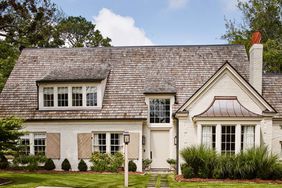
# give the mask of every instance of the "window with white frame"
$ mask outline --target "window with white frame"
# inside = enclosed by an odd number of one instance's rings
[[[27,134],[20,137],[20,153],[24,155],[29,155],[30,153],[30,139],[29,134]]]
[[[170,123],[170,99],[150,99],[150,123]]]
[[[49,110],[53,109],[64,110],[68,108],[69,109],[79,109],[90,108],[92,109],[101,108],[101,103],[100,99],[101,95],[98,94],[99,89],[98,91],[98,86],[94,84],[57,84],[53,86],[52,86],[48,84],[48,87],[47,85],[39,86],[39,92],[40,90],[39,99],[39,110],[44,109]]]
[[[122,150],[123,143],[122,140],[122,133],[113,133],[108,132],[104,133],[93,133],[93,139],[94,137],[93,146],[93,151],[95,152],[106,153],[110,153],[112,154],[123,151]]]
[[[121,142],[122,144],[122,134],[115,133],[111,133],[111,154],[114,154],[120,151],[121,151],[122,146]]]
[[[92,86],[88,86],[87,88],[86,86],[86,102],[87,104],[85,105],[90,106],[97,106],[97,88]]]
[[[46,143],[46,133],[30,133],[20,137],[20,141],[21,153],[27,155],[31,154],[32,155],[45,155]]]
[[[95,133],[94,136],[94,152],[106,153],[106,133]]]
[[[202,128],[202,144],[207,147],[210,148],[215,149],[216,145],[216,126],[214,125],[203,125]]]
[[[72,87],[72,106],[82,106],[83,104],[83,99],[82,95],[83,97],[82,87]]]
[[[57,88],[57,92],[58,100],[57,98],[58,102],[58,106],[61,107],[67,107],[68,105],[68,87],[59,87]]]
[[[244,151],[245,151],[254,147],[255,145],[255,126],[251,125],[242,125],[241,128],[241,150]]]
[[[235,136],[236,132],[235,127],[237,126],[233,125],[222,125],[221,130],[221,152],[224,154],[234,154],[235,152]]]
[[[44,133],[35,133],[34,136],[34,154],[37,155],[45,155],[46,141],[46,134]]]
[[[54,105],[54,88],[52,87],[44,87],[43,90],[43,99],[44,107],[53,107]]]

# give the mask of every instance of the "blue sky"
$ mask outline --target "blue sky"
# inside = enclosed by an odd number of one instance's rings
[[[226,41],[220,39],[220,36],[225,33],[224,17],[231,19],[235,19],[240,22],[241,15],[235,5],[238,0],[134,0],[52,0],[69,16],[82,16],[89,20],[94,22],[103,35],[108,36],[113,40],[112,44],[116,46],[123,45],[160,45],[205,44],[215,44],[226,43]]]

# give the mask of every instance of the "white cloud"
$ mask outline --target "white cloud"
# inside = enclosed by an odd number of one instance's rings
[[[116,14],[110,10],[106,8],[102,8],[96,17],[94,17],[94,21],[98,30],[100,30],[103,36],[106,36],[112,39],[112,43],[110,43],[114,46],[127,46],[148,45],[153,45],[152,41],[147,37],[144,31],[136,26],[135,27],[135,22],[133,18],[131,17],[127,17]]]
[[[188,0],[168,0],[169,6],[169,8],[173,9],[177,9],[184,8],[188,2]]]
[[[222,5],[223,10],[228,13],[238,11],[237,4],[238,4],[238,0],[220,0],[220,2]],[[242,2],[246,2],[248,0],[239,0]]]

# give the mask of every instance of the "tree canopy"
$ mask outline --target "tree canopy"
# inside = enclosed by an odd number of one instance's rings
[[[91,22],[80,16],[76,17],[71,16],[67,18],[64,14],[63,11],[59,9],[57,5],[51,2],[51,0],[1,0],[0,3],[0,92],[1,92],[8,77],[13,68],[22,48],[29,47],[91,47],[110,46],[111,39],[102,36],[99,30],[95,29],[95,25]]]
[[[23,132],[19,130],[22,128],[23,121],[21,119],[13,117],[8,117],[10,118],[0,119],[0,156],[5,154],[10,153],[17,150],[18,148],[18,141],[21,135],[22,137],[23,133]]]
[[[282,72],[282,0],[248,0],[246,1],[238,0],[238,9],[242,12],[243,16],[243,23],[238,23],[235,21],[230,20],[226,20],[226,26],[227,32],[221,37],[232,44],[241,44],[245,45],[247,50],[249,50],[251,43],[251,36],[253,32],[258,31],[262,34],[262,44],[264,44],[264,52],[263,56],[264,60],[264,70],[267,72]]]

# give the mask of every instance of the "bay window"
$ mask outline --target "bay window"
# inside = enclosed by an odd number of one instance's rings
[[[245,125],[241,127],[241,150],[245,151],[254,147],[255,145],[255,128],[256,127],[252,126]]]
[[[202,126],[202,144],[209,148],[215,149],[216,145],[216,127],[212,125],[213,126]]]
[[[221,150],[223,154],[234,154],[235,152],[235,126],[231,125],[233,126],[228,125],[224,125],[220,128],[222,129],[221,134]]]
[[[202,145],[206,146],[206,147],[214,149],[219,152],[223,154],[233,154],[237,153],[241,151],[245,151],[259,145],[259,141],[256,137],[257,131],[255,130],[259,129],[258,125],[251,124],[238,124],[234,125],[230,124],[216,124],[218,125],[212,124],[208,125],[203,123],[199,129],[201,137],[199,139]]]

